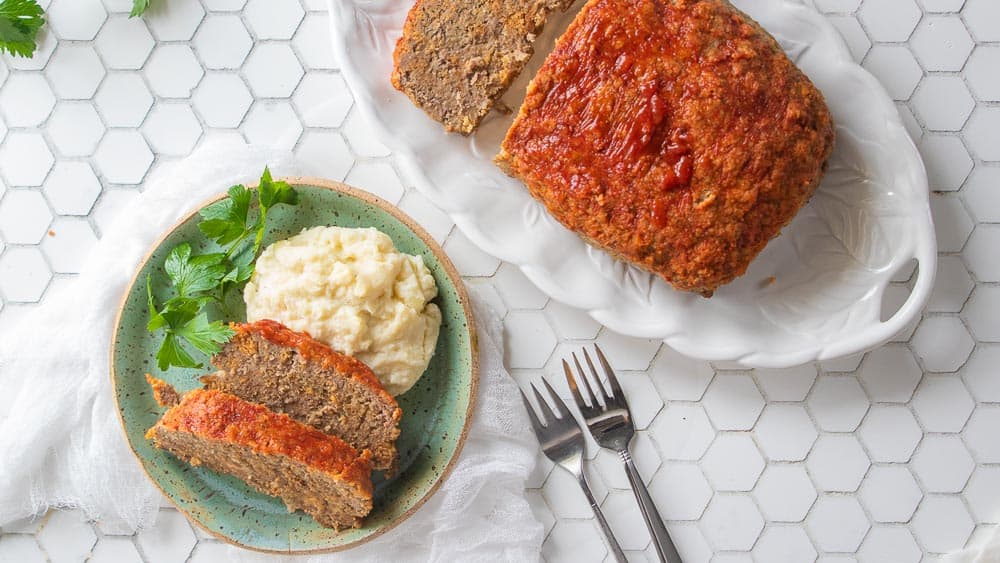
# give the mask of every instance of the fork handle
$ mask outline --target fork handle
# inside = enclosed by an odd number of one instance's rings
[[[648,528],[660,562],[671,563],[682,563],[682,560],[674,544],[671,539],[663,521],[658,512],[637,470],[627,449],[618,452],[624,463],[627,475],[643,516]]]
[[[587,482],[586,477],[581,474],[579,481],[581,487],[590,504],[596,518],[604,534],[610,549],[615,559],[619,563],[627,563],[627,559],[604,516],[602,511],[593,495]]]

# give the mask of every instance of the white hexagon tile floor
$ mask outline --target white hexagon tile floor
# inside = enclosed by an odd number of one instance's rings
[[[115,214],[126,208],[152,169],[192,151],[208,134],[231,132],[254,142],[278,142],[323,163],[315,172],[358,185],[401,205],[442,242],[468,283],[487,291],[506,324],[508,365],[519,380],[557,374],[560,357],[595,340],[606,349],[632,402],[637,425],[635,459],[687,562],[931,561],[1000,525],[1000,404],[1000,261],[1000,44],[1000,3],[996,0],[812,0],[845,36],[856,59],[882,80],[926,159],[941,255],[936,287],[923,317],[882,348],[864,355],[786,370],[746,370],[687,359],[657,342],[617,336],[579,312],[545,298],[516,268],[479,252],[398,170],[389,151],[369,135],[330,54],[325,1],[305,0],[161,0],[170,10],[130,20],[126,0],[50,0],[50,24],[34,60],[3,58],[0,74],[0,323],[14,323],[55,287],[70,283],[88,249]],[[222,545],[197,531],[165,503],[154,528],[121,537],[71,511],[59,511],[0,530],[0,561],[216,561]],[[589,511],[571,478],[540,456],[527,495],[547,534],[541,555],[550,562],[608,560]],[[590,466],[594,490],[632,561],[653,560],[655,556],[615,456],[601,452]],[[890,290],[890,300],[904,299],[911,271]]]

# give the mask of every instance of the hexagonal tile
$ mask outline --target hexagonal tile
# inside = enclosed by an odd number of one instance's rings
[[[156,94],[163,97],[180,98],[190,97],[192,91],[204,75],[204,71],[190,47],[180,44],[161,44],[156,48],[145,67],[144,71],[152,89]]]
[[[80,272],[87,259],[88,254],[97,242],[97,238],[87,220],[83,218],[58,218],[52,225],[48,235],[42,242],[41,247],[44,253],[48,258],[54,272],[70,274]]]
[[[130,538],[119,538],[109,537],[107,538],[102,538],[93,549],[90,561],[94,563],[142,563],[142,559]]]
[[[753,493],[767,521],[794,522],[802,522],[818,496],[803,466],[799,465],[770,465],[763,473]]]
[[[341,131],[355,155],[362,157],[380,157],[390,155],[390,150],[376,138],[372,130],[358,111],[351,111],[342,126]]]
[[[555,516],[553,515],[540,491],[536,490],[525,490],[525,497],[534,517],[544,526],[544,534],[548,534],[554,526],[556,522]]]
[[[934,287],[927,305],[927,310],[935,312],[959,312],[962,308],[973,289],[975,284],[961,259],[956,256],[941,256],[938,260],[938,264]]]
[[[704,397],[704,406],[714,425],[721,430],[748,430],[752,428],[757,420],[764,406],[764,401],[752,378],[747,374],[724,375],[720,374],[711,383]]]
[[[644,339],[625,336],[605,328],[598,337],[596,342],[600,347],[614,370],[623,370],[640,371],[648,369],[653,358],[663,342],[653,339]]]
[[[204,4],[209,10],[214,12],[219,11],[240,11],[245,5],[247,0],[204,0]]]
[[[106,72],[104,66],[93,47],[88,44],[64,44],[59,47],[46,67],[44,72],[52,84],[56,95],[61,99],[88,99],[93,96]]]
[[[1000,76],[995,70],[1000,67],[1000,46],[978,45],[970,57],[964,70],[964,75],[977,99],[984,101],[1000,101]]]
[[[267,98],[284,98],[290,96],[298,84],[304,73],[303,68],[289,45],[281,43],[257,44],[244,66],[244,73],[250,86],[256,97]]]
[[[641,512],[634,496],[631,492],[617,491],[609,494],[602,504],[603,511],[609,516],[608,521],[614,535],[624,550],[642,550],[650,543],[650,537]]]
[[[658,450],[647,432],[640,431],[635,434],[630,444],[631,457],[638,472],[644,483],[651,487],[653,478],[661,464]],[[596,455],[591,462],[595,467],[608,487],[626,490],[631,488],[630,482],[626,473],[621,459],[615,451],[599,448]]]
[[[909,470],[905,466],[892,465],[872,467],[858,491],[860,499],[876,522],[908,522],[923,497],[923,493]]]
[[[102,195],[96,203],[94,208],[89,215],[93,220],[98,234],[107,233],[113,221],[117,219],[118,215],[132,203],[139,193],[137,190],[125,188],[118,188],[114,186],[105,186]]]
[[[982,165],[977,165],[969,177],[962,194],[973,216],[980,222],[1000,222],[1000,167],[994,167]]]
[[[250,143],[267,145],[278,148],[290,148],[294,147],[303,130],[302,125],[292,109],[291,104],[286,101],[269,100],[254,103],[242,126],[244,134]]]
[[[238,127],[249,109],[253,99],[249,91],[241,78],[236,74],[208,73],[201,82],[192,96],[192,101],[195,108],[209,127]]]
[[[651,424],[650,434],[659,446],[664,460],[699,460],[708,448],[715,435],[707,416],[699,404],[683,403],[671,403],[666,406]]]
[[[980,224],[974,231],[963,253],[970,270],[977,280],[984,282],[991,282],[1000,281],[1000,266],[995,258],[997,246],[1000,242],[1000,225]]]
[[[243,24],[241,19],[236,15],[209,16],[201,25],[193,40],[193,45],[205,67],[209,69],[235,69],[240,67],[253,46],[253,41]]]
[[[889,561],[900,563],[918,563],[921,559],[921,551],[909,530],[904,526],[895,526],[891,527],[876,527],[870,530],[863,543],[858,553],[860,563],[878,563]]]
[[[827,13],[850,13],[855,11],[861,5],[861,0],[816,0],[815,3],[816,7],[822,12]]]
[[[337,67],[333,55],[332,46],[329,40],[329,22],[327,13],[307,14],[296,32],[292,43],[305,66],[310,69],[333,69]]]
[[[32,190],[17,190],[11,192],[0,201],[0,230],[6,243],[13,244],[37,244],[44,236],[53,217],[40,192]]]
[[[769,527],[761,536],[753,550],[754,554],[758,560],[770,563],[798,563],[815,560],[817,553],[804,530],[799,527],[781,526],[783,527]]]
[[[41,297],[51,278],[51,272],[37,247],[15,247],[7,249],[0,259],[0,291],[6,301],[17,303],[24,303],[37,302]]]
[[[405,190],[396,172],[388,162],[367,161],[357,163],[347,176],[346,180],[350,185],[358,187],[376,195],[394,204],[400,200]]]
[[[974,524],[960,498],[953,496],[939,496],[935,495],[926,497],[917,511],[911,524],[913,531],[926,550],[936,553],[945,553],[962,548],[974,529]]]
[[[33,58],[13,57],[9,54],[4,55],[5,69],[9,68],[19,70],[39,70],[45,67],[58,44],[58,40],[54,33],[47,33],[43,32],[38,34],[36,44],[36,48]]]
[[[142,131],[149,142],[153,150],[158,154],[181,156],[189,154],[202,134],[202,127],[191,108],[186,104],[158,104],[149,115],[142,127]]]
[[[886,88],[892,98],[896,100],[908,100],[924,74],[909,49],[904,45],[881,45],[873,46],[865,60],[863,66],[879,79]]]
[[[113,130],[108,132],[102,140],[94,156],[95,161],[104,178],[112,183],[125,184],[137,184],[141,182],[154,159],[153,155],[143,137],[136,131]]]
[[[1000,407],[992,405],[978,405],[963,432],[968,448],[979,463],[1000,463],[1000,442],[996,438],[996,430],[1000,425]]]
[[[909,400],[922,376],[922,372],[909,349],[901,345],[888,345],[871,352],[863,362],[859,376],[873,401],[878,402],[897,402],[904,403]]]
[[[302,116],[306,126],[315,127],[339,127],[347,115],[353,103],[353,99],[346,84],[339,74],[328,74],[310,73],[303,78],[296,89],[293,101]]]
[[[0,147],[0,170],[10,186],[40,186],[54,163],[54,158],[42,136],[35,132],[17,131],[9,134]]]
[[[90,165],[85,162],[62,161],[56,164],[44,183],[43,190],[46,197],[54,210],[61,215],[88,215],[101,191],[101,186]],[[0,225],[9,224],[4,219],[0,218]]]
[[[928,492],[954,493],[961,492],[964,488],[975,467],[975,463],[960,438],[956,435],[930,435],[925,437],[912,461],[913,470]]]
[[[1000,402],[1000,377],[996,377],[996,366],[1000,364],[1000,346],[982,345],[975,349],[965,366],[961,369],[961,373],[969,389],[977,400],[981,402]]]
[[[95,97],[95,104],[109,127],[137,127],[142,123],[153,104],[153,98],[140,75],[135,73],[111,73],[106,78],[99,89]]]
[[[977,523],[996,523],[1000,520],[996,505],[996,500],[1000,494],[1000,467],[994,466],[977,466],[965,490],[964,496]]]
[[[855,430],[869,408],[869,402],[857,380],[853,377],[847,376],[821,376],[817,380],[807,401],[808,408],[812,413],[820,429],[833,432],[851,432]]]
[[[939,194],[932,194],[930,202],[938,243],[938,251],[943,252],[960,252],[973,229],[975,225],[958,198]]]
[[[755,428],[755,433],[762,449],[769,460],[798,461],[804,460],[818,435],[803,405],[771,404],[766,407]]]
[[[509,368],[542,368],[557,344],[555,335],[544,319],[540,311],[511,311],[504,320],[506,354]]]
[[[888,285],[883,294],[882,315],[882,320],[888,320],[889,316],[887,313],[898,311],[909,297],[911,293],[910,289],[906,285],[898,284]],[[895,335],[890,340],[893,342],[908,342],[922,318],[918,315],[912,319]]]
[[[974,342],[965,327],[957,317],[928,317],[923,320],[911,340],[912,348],[927,370],[934,372],[952,372],[956,370],[966,361],[974,346]]]
[[[547,295],[540,291],[521,271],[517,266],[509,263],[503,263],[494,277],[494,285],[509,308],[514,309],[542,309],[548,300]]]
[[[968,33],[960,18],[956,16],[927,16],[919,23],[909,43],[919,61],[925,70],[934,71],[957,71],[961,70],[975,45]]]
[[[246,5],[244,15],[258,39],[291,39],[305,14],[298,3],[275,3],[269,0],[249,0]]]
[[[94,44],[108,69],[136,70],[141,68],[148,58],[155,45],[155,41],[151,36],[144,20],[140,18],[129,18],[125,16],[112,16],[102,28]]]
[[[29,535],[11,534],[6,534],[0,537],[0,557],[13,562],[24,563],[45,563],[48,559],[45,554],[40,548],[34,537]]]
[[[189,563],[215,563],[230,558],[230,547],[221,542],[217,542],[205,541],[196,545],[190,557],[187,561]],[[200,528],[198,528],[198,533],[203,534]],[[211,539],[207,538],[202,537],[202,539]]]
[[[898,112],[903,122],[904,127],[911,139],[915,142],[919,143],[924,134],[922,127],[917,120],[909,106],[904,102],[896,102],[895,104]]]
[[[874,40],[882,42],[898,42],[907,41],[921,17],[921,10],[913,0],[884,0],[880,2],[864,2],[858,13],[858,17]]]
[[[107,14],[100,0],[54,0],[46,11],[46,21],[59,38],[66,40],[93,40],[106,18]]]
[[[820,436],[809,455],[806,464],[819,490],[835,492],[851,492],[857,489],[869,468],[870,462],[867,455],[854,435],[845,434],[843,435],[828,435]]]
[[[928,76],[924,80],[911,101],[916,112],[930,130],[943,131],[960,131],[975,107],[975,101],[961,77],[957,76]]]
[[[845,15],[841,16],[827,16],[828,21],[834,25],[844,39],[855,61],[859,62],[863,60],[872,44],[870,39],[856,18],[851,15]]]
[[[570,473],[558,466],[549,476],[544,485],[542,493],[556,518],[593,518],[593,511],[576,478]],[[600,504],[607,496],[608,492],[602,480],[592,467],[586,467],[585,471],[588,477],[588,482],[595,500]]]
[[[764,527],[764,522],[758,510],[749,497],[744,495],[726,495],[716,494],[711,501],[700,522],[703,533],[715,548],[723,550],[733,550],[746,551],[751,549]]]
[[[174,0],[156,8],[155,13],[146,19],[155,37],[161,41],[185,41],[191,39],[204,16],[205,12],[198,0]]]
[[[650,377],[657,388],[661,397],[667,400],[683,400],[696,401],[701,399],[714,375],[714,371],[708,363],[687,357],[677,352],[668,346],[664,346],[650,368]]]
[[[700,518],[713,495],[710,485],[696,465],[684,463],[671,463],[664,466],[656,475],[649,487],[649,492],[661,515],[664,520],[696,520]]]
[[[954,136],[927,134],[920,141],[919,148],[926,165],[930,187],[935,190],[946,191],[953,191],[959,189],[973,168],[973,160],[959,138]]]
[[[105,130],[104,126],[93,105],[89,102],[72,102],[62,101],[53,113],[47,125],[48,132],[55,148],[64,156],[89,156],[93,153]]]
[[[903,406],[873,405],[859,429],[859,437],[866,447],[872,460],[878,462],[904,462],[909,460],[917,444],[922,436],[922,432],[909,410]]]
[[[181,513],[174,510],[160,510],[156,521],[156,525],[138,532],[136,536],[136,541],[142,550],[150,559],[151,563],[165,563],[169,561],[185,561],[190,554],[197,540],[187,520]]]
[[[574,521],[560,520],[556,525],[542,547],[542,555],[550,560],[564,559],[568,561],[583,561],[588,560],[601,561],[607,552],[601,533],[594,520]]]
[[[784,369],[754,369],[754,376],[760,388],[768,400],[775,401],[801,401],[805,399],[817,376],[817,370],[815,365],[805,365],[797,367]]]
[[[0,108],[3,112],[7,125],[13,127],[28,127],[40,125],[49,115],[55,105],[55,98],[44,77],[40,74],[16,73],[7,80],[0,92]]]
[[[856,498],[845,496],[836,496],[832,497],[822,497],[816,502],[807,519],[807,527],[820,550],[828,552],[851,553],[855,552],[859,547],[870,526],[869,522]]]
[[[981,107],[974,112],[964,131],[964,136],[974,154],[983,160],[994,161],[1000,161],[1000,146],[995,142],[994,134],[1000,127],[1000,108],[992,107]]]
[[[640,430],[645,430],[662,408],[664,404],[648,374],[644,372],[616,372],[624,393],[627,398],[635,427]]]
[[[865,355],[863,352],[849,356],[845,356],[821,362],[821,366],[825,371],[830,372],[844,373],[856,371],[859,367]],[[907,276],[907,281],[912,274],[912,270]]]
[[[587,340],[596,338],[602,326],[585,312],[577,308],[569,306],[551,299],[544,311],[550,323],[560,337],[568,339],[580,339]],[[657,383],[662,377],[653,375],[653,382]],[[667,353],[668,349],[665,345],[660,357]],[[673,398],[662,394],[661,388],[661,396],[666,399]],[[654,362],[653,373],[657,373]],[[406,197],[410,197],[409,192]]]
[[[720,433],[710,447],[701,461],[701,466],[716,491],[748,491],[753,488],[764,468],[765,464],[750,435],[743,433]]]
[[[962,11],[962,15],[969,29],[977,41],[1000,41],[1000,31],[995,24],[1000,16],[1000,7],[994,0],[967,0]]]
[[[51,514],[46,525],[38,535],[38,540],[53,562],[65,562],[84,559],[97,541],[97,537],[91,525],[84,521],[80,512],[59,510]]]
[[[445,251],[454,263],[462,276],[479,277],[485,277],[490,276],[497,271],[500,261],[494,257],[485,253],[470,241],[459,229],[454,229],[443,246]]]
[[[932,432],[960,432],[975,407],[975,403],[964,386],[960,378],[953,376],[936,376],[926,378],[917,391],[912,403],[913,408],[925,431]]]
[[[315,176],[340,180],[344,179],[353,164],[354,160],[342,136],[336,131],[322,131],[310,130],[305,133],[294,152],[304,167],[303,173]],[[426,229],[437,242],[442,243],[453,226],[452,220],[416,191],[410,191],[405,195],[400,207]]]

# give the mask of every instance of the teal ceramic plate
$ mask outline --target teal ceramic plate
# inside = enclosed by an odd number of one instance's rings
[[[374,509],[360,529],[337,532],[322,527],[302,512],[288,513],[281,500],[261,494],[237,479],[188,465],[168,453],[154,448],[143,436],[164,411],[155,402],[143,375],[150,372],[184,391],[198,386],[197,377],[211,370],[174,369],[158,372],[154,354],[160,342],[145,330],[148,314],[145,295],[147,274],[153,273],[154,292],[162,303],[167,288],[154,282],[166,279],[162,267],[168,251],[181,242],[189,242],[198,250],[212,250],[196,226],[200,218],[195,213],[178,222],[156,245],[138,271],[124,297],[112,343],[111,368],[114,393],[127,440],[150,478],[183,513],[211,534],[235,544],[260,551],[294,553],[333,551],[355,546],[380,535],[406,519],[425,502],[447,476],[465,440],[478,380],[478,357],[471,309],[461,278],[438,244],[417,224],[395,207],[369,194],[335,182],[306,178],[289,178],[301,195],[297,207],[278,206],[269,213],[266,243],[281,240],[312,226],[374,227],[389,235],[403,253],[421,255],[433,274],[440,292],[435,301],[442,311],[443,321],[435,354],[427,371],[412,389],[397,399],[404,412],[398,445],[401,472],[390,480],[376,479]],[[232,313],[235,320],[244,320],[239,304]],[[195,357],[207,366],[207,357]]]

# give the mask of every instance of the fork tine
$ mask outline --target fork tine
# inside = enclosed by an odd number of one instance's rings
[[[607,377],[611,388],[612,393],[619,401],[624,401],[625,397],[619,384],[619,382],[614,372],[605,356],[599,346],[595,344],[595,348],[598,358]]]
[[[565,358],[562,362],[567,383],[576,402],[581,411],[591,408],[585,403],[571,369]]]
[[[540,410],[546,421],[546,425],[553,423],[551,422],[557,418],[553,412],[547,401],[544,399],[534,383],[529,383],[532,389]]]
[[[548,391],[553,404],[553,409],[555,412],[555,418],[560,419],[564,416],[562,411],[565,407],[568,413],[568,409],[565,405],[562,400],[546,379],[542,377],[542,382]]]
[[[574,362],[576,366],[578,375],[586,391],[587,397],[592,408],[599,409],[602,405],[598,401],[592,390],[589,379],[583,369],[577,356],[574,351],[572,355]]]
[[[587,364],[594,379],[596,385],[600,390],[604,405],[609,405],[612,398],[608,393],[604,385],[600,376],[598,375],[594,365],[585,347],[583,350],[583,354]]]
[[[529,400],[522,390],[519,387],[519,391],[521,395],[527,412],[532,425],[537,435],[540,435],[544,431],[544,427],[538,417],[533,406],[531,404]]]

